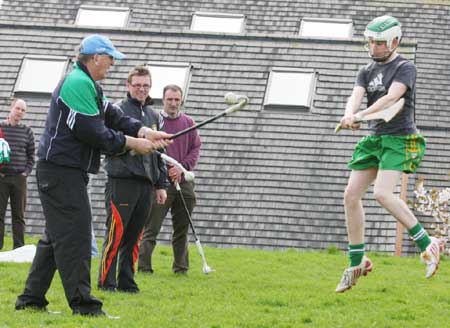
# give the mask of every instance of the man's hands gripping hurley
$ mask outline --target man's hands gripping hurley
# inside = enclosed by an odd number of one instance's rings
[[[155,131],[147,127],[142,127],[138,132],[137,138],[129,136],[126,136],[126,148],[133,151],[131,153],[144,155],[155,151],[159,149],[162,149],[174,142],[170,139],[172,135],[166,133],[162,131]]]

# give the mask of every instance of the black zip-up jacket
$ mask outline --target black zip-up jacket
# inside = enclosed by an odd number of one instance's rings
[[[104,167],[109,177],[118,178],[132,178],[147,179],[154,185],[156,189],[167,189],[169,185],[167,178],[167,171],[165,165],[158,154],[152,154],[132,156],[129,151],[117,156],[106,156],[104,162]],[[121,108],[124,114],[141,121],[144,126],[150,127],[154,130],[160,130],[158,115],[152,109],[150,105],[154,102],[148,96],[143,106],[138,100],[132,98],[127,93],[127,97],[115,105]]]
[[[136,137],[139,130],[143,125],[140,121],[126,116],[120,108],[110,103],[103,95],[101,87],[93,80],[85,66],[78,61],[71,72],[61,80],[53,93],[44,131],[41,137],[37,153],[39,160],[46,160],[58,165],[78,168],[90,173],[97,173],[99,169],[101,151],[111,154],[123,153],[126,140],[124,134]]]

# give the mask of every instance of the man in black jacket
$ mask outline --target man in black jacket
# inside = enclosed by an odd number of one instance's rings
[[[38,149],[37,182],[45,219],[45,232],[38,244],[35,256],[26,283],[24,291],[16,300],[16,309],[34,308],[44,311],[48,302],[45,295],[51,284],[54,274],[58,270],[69,306],[74,314],[89,315],[103,315],[102,302],[91,295],[90,273],[91,261],[91,233],[92,215],[87,191],[88,173],[98,173],[101,151],[116,155],[132,148],[137,154],[146,154],[170,144],[169,135],[144,126],[140,121],[125,116],[119,108],[111,104],[103,95],[102,88],[95,82],[105,78],[115,59],[121,59],[126,56],[116,50],[109,38],[99,35],[90,35],[81,42],[77,63],[72,71],[60,81],[52,95],[44,132],[41,137]]]
[[[139,156],[133,156],[128,152],[118,156],[106,156],[105,161],[105,167],[108,177],[105,193],[105,206],[107,210],[107,228],[104,241],[98,279],[98,288],[105,290],[112,291],[116,290],[135,293],[139,290],[134,278],[137,256],[139,252],[139,242],[144,225],[151,208],[152,193],[156,192],[156,200],[159,204],[163,204],[167,198],[166,190],[169,186],[165,165],[157,154],[150,154]],[[130,71],[127,82],[128,93],[126,98],[121,101],[118,105],[126,115],[141,121],[145,126],[149,126],[154,130],[159,130],[158,116],[150,106],[153,102],[149,96],[149,91],[151,87],[151,76],[147,67],[137,66]],[[118,273],[116,277],[117,258],[118,260]]]

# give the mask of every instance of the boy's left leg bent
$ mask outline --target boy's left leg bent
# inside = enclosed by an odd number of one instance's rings
[[[404,201],[394,194],[395,187],[400,179],[402,172],[411,173],[415,172],[419,165],[423,157],[425,150],[425,141],[421,135],[408,135],[406,136],[383,136],[382,142],[383,152],[380,163],[380,169],[376,178],[374,188],[374,196],[381,206],[387,210],[407,229],[409,234],[413,239],[422,252],[421,257],[422,261],[426,264],[426,278],[433,276],[439,266],[440,258],[440,253],[443,247],[442,243],[436,238],[430,237]]]
[[[416,218],[405,202],[396,195],[394,191],[400,179],[402,172],[391,170],[379,170],[375,181],[373,193],[375,198],[380,205],[391,213],[403,226],[409,230],[418,223]]]

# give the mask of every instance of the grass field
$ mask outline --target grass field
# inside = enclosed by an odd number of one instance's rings
[[[217,271],[205,276],[201,271],[201,261],[194,246],[190,248],[191,270],[187,276],[176,276],[170,271],[172,258],[171,248],[158,245],[154,259],[156,273],[152,275],[137,273],[136,278],[141,290],[140,294],[111,293],[98,291],[94,286],[93,294],[104,301],[104,308],[110,315],[121,317],[115,320],[104,318],[88,318],[72,315],[64,296],[59,277],[55,275],[53,284],[47,295],[50,311],[57,311],[61,314],[50,314],[31,311],[14,311],[14,305],[17,295],[22,292],[30,264],[0,263],[0,327],[190,327],[220,328],[229,327],[255,328],[298,327],[450,327],[450,262],[444,259],[437,275],[428,281],[424,277],[424,267],[420,262],[418,256],[398,258],[386,255],[369,254],[374,263],[374,271],[367,277],[361,278],[355,288],[343,294],[336,294],[334,290],[347,263],[346,255],[340,251],[330,250],[321,252],[273,251],[205,248],[208,264]],[[96,282],[99,258],[93,260],[91,281]],[[5,239],[7,250],[11,248],[8,235]],[[27,239],[31,243],[37,240]]]

